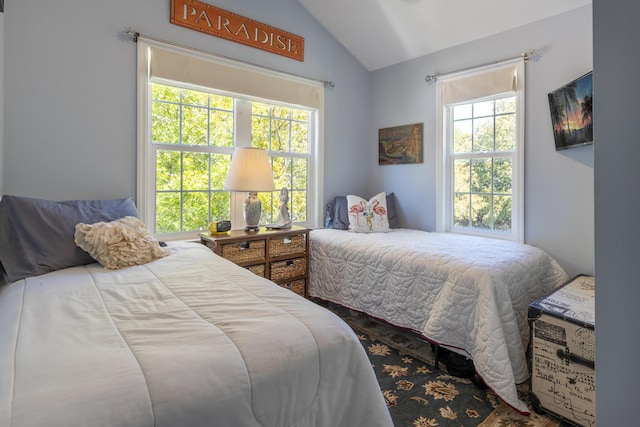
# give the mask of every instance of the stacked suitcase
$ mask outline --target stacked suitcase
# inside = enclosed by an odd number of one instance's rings
[[[529,364],[531,377],[530,384],[530,397],[532,405],[537,412],[546,411],[570,423],[584,427],[595,427],[595,280],[593,276],[580,275],[576,277],[551,294],[536,301],[530,305],[528,313],[530,332]]]

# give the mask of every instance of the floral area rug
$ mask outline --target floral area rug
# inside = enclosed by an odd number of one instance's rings
[[[522,415],[505,404],[489,389],[480,389],[470,379],[457,377],[449,374],[442,362],[436,370],[434,353],[431,344],[421,339],[414,333],[396,328],[336,305],[316,300],[315,302],[336,313],[354,329],[368,355],[386,401],[395,427],[475,426],[482,427],[565,427],[570,425],[550,416],[537,414],[532,410],[529,416]],[[528,404],[528,384],[518,386],[519,397]]]
[[[423,427],[442,426],[476,426],[489,415],[497,405],[495,396],[475,387],[470,380],[452,376],[443,370],[437,370],[431,365],[409,355],[365,334],[356,332],[368,354],[393,420],[396,427],[407,426]]]

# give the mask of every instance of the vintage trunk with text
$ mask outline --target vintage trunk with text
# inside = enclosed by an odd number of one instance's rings
[[[579,275],[551,294],[534,302],[530,305],[528,314],[531,334],[530,345],[530,363],[531,381],[530,398],[535,410],[549,412],[575,425],[587,427],[595,427],[595,278],[591,276]]]

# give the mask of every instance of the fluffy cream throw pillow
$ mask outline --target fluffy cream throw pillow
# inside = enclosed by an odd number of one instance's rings
[[[162,257],[169,255],[169,251],[160,246],[159,242],[149,233],[145,224],[138,218],[131,216],[127,216],[114,221],[90,224],[78,223],[75,228],[75,234],[74,239],[77,246],[84,250],[107,269],[118,269],[133,265],[141,265]]]

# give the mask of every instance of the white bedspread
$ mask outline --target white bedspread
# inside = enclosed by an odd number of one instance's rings
[[[332,313],[217,256],[199,243],[171,246],[172,255],[148,264],[109,272],[97,264],[66,269],[0,287],[0,425],[4,427],[151,426],[159,427],[200,426],[300,426],[389,426],[393,425],[366,353],[351,329]]]
[[[507,403],[523,413],[529,413],[526,404],[518,399],[515,385],[529,378],[525,352],[529,337],[527,317],[528,304],[567,281],[566,272],[545,252],[535,247],[506,241],[443,233],[430,233],[416,230],[400,229],[387,233],[364,234],[332,229],[320,229],[311,231],[309,295],[334,302],[384,320],[394,325],[417,331],[433,342],[461,350],[473,359],[477,372],[492,389]]]

